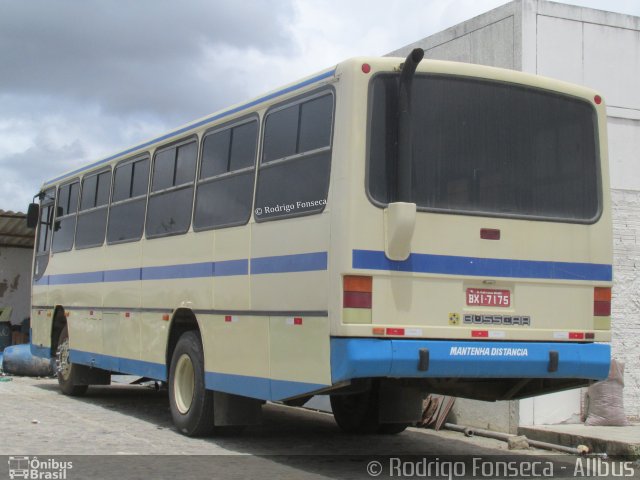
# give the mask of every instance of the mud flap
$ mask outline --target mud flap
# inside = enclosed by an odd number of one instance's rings
[[[381,379],[379,389],[379,419],[380,423],[411,423],[419,421],[422,417],[422,402],[426,394],[418,388],[402,385],[400,381],[392,379]]]
[[[256,425],[261,423],[261,413],[262,401],[255,399],[216,391],[214,394],[214,426],[227,426]]]
[[[74,364],[72,375],[72,381],[74,385],[111,385],[111,372],[109,371],[98,368],[94,368],[87,366],[78,364]]]

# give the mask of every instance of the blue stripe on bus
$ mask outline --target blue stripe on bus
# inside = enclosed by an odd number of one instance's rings
[[[205,372],[205,385],[207,389],[265,400],[280,400],[315,391],[328,387],[328,385],[293,381],[272,379],[260,377],[211,372]],[[109,355],[95,353],[72,349],[70,353],[70,362],[99,368],[113,372],[140,376],[162,381],[167,381],[167,370],[164,364],[125,358]]]
[[[330,77],[335,74],[335,68],[333,70],[326,72],[291,86],[261,97],[257,99],[229,110],[224,111],[188,125],[182,128],[170,132],[154,139],[130,148],[81,168],[72,171],[45,182],[45,186],[63,179],[93,168],[108,162],[117,158],[134,152],[188,131],[242,111],[278,97],[302,88]]]
[[[157,280],[199,278],[242,275],[255,274],[282,273],[327,270],[327,252],[312,253],[256,258],[251,260],[245,259],[160,266],[65,274],[56,274],[43,277],[35,282],[36,285],[61,285],[135,281],[140,280]]]
[[[110,270],[104,271],[104,282],[113,282],[134,281],[138,281],[142,279],[142,268],[133,268],[129,269]]]
[[[204,262],[202,263],[197,263],[176,265],[145,267],[142,270],[142,280],[154,280],[177,279],[208,277],[214,276],[214,262]]]
[[[328,256],[327,252],[317,252],[312,253],[265,257],[251,259],[251,274],[264,274],[279,273],[298,272],[326,270],[328,265]]]
[[[166,366],[163,364],[139,360],[123,358],[119,357],[71,349],[70,352],[70,362],[91,366],[118,373],[129,374],[150,378],[162,381],[167,381],[167,375]]]
[[[243,275],[247,275],[249,271],[249,262],[246,258],[241,260],[232,260],[215,262],[214,271],[215,276],[228,276]]]
[[[50,275],[48,281],[50,285],[62,285],[75,284],[98,283],[103,282],[104,276],[104,271],[97,271],[95,272],[89,272],[65,274]]]
[[[520,278],[553,279],[596,281],[612,281],[612,266],[604,264],[580,263],[484,258],[423,254],[412,253],[406,261],[394,261],[388,259],[383,251],[361,250],[352,250],[352,265],[354,269],[365,269],[440,274]]]
[[[331,357],[332,383],[336,383],[356,378],[383,377],[406,378],[421,377],[458,378],[576,378],[600,380],[608,377],[610,363],[610,345],[551,342],[485,342],[445,340],[354,338],[331,338]],[[429,364],[427,372],[418,369],[421,348],[429,351]],[[559,363],[557,371],[548,371],[551,350],[558,352]]]

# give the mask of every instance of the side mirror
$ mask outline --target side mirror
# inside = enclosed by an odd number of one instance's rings
[[[416,220],[416,203],[395,202],[389,204],[384,211],[385,245],[385,254],[390,260],[399,261],[403,261],[408,258],[411,252],[411,246]]]
[[[39,205],[36,203],[31,203],[28,207],[27,215],[26,219],[27,227],[33,229],[37,227],[39,219]]]

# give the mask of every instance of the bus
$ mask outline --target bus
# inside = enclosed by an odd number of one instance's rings
[[[420,418],[426,392],[490,401],[516,399],[583,386],[607,376],[610,364],[612,260],[612,233],[607,154],[605,102],[591,89],[520,72],[475,65],[424,59],[418,48],[404,58],[354,58],[248,102],[236,105],[44,183],[27,216],[37,228],[33,269],[31,349],[34,355],[55,358],[61,392],[81,396],[89,385],[108,385],[114,372],[166,382],[173,421],[180,432],[194,436],[237,430],[260,421],[261,406],[268,400],[299,406],[315,395],[329,395],[335,421],[344,432],[396,434]]]

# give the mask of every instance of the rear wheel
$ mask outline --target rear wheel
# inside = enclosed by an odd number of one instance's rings
[[[172,356],[169,379],[169,395],[172,418],[179,431],[189,436],[203,436],[211,433],[214,427],[213,392],[205,389],[204,376],[204,358],[201,337],[197,331],[188,331],[183,334],[178,341]]]
[[[65,325],[60,334],[56,354],[56,369],[59,386],[63,394],[73,396],[80,396],[85,394],[89,385],[81,385],[74,383],[77,376],[76,370],[82,366],[75,365],[70,361],[69,354],[70,353],[68,327]]]
[[[331,395],[330,400],[335,420],[339,427],[346,433],[363,434],[371,434],[375,433],[388,434],[396,434],[405,430],[410,425],[406,423],[380,423],[379,418],[379,390],[377,382],[373,382],[371,388],[363,392],[359,393],[344,395]]]

